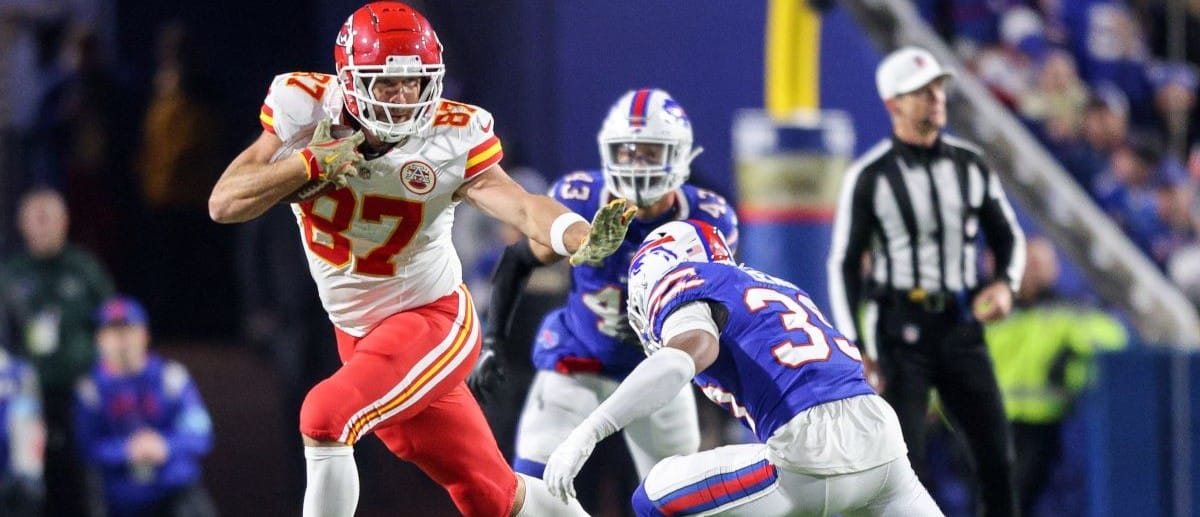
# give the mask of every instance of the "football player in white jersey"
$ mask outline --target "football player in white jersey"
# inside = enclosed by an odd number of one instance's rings
[[[503,153],[488,111],[441,98],[444,71],[439,40],[424,16],[400,2],[372,2],[352,13],[338,34],[335,47],[336,74],[292,73],[275,77],[259,115],[264,132],[228,166],[210,194],[210,217],[221,223],[251,220],[282,200],[291,200],[314,280],[335,329],[342,368],[308,392],[299,417],[308,472],[303,516],[351,517],[357,504],[359,485],[351,448],[363,435],[374,432],[395,455],[417,465],[447,490],[459,510],[466,516],[584,515],[577,503],[566,504],[550,496],[541,480],[515,474],[505,462],[481,412],[464,381],[479,353],[480,327],[450,235],[454,206],[463,199],[576,263],[597,263],[619,246],[634,212],[621,199],[599,209],[591,224],[549,197],[527,193],[498,165]],[[348,126],[353,134],[336,139],[332,126]]]

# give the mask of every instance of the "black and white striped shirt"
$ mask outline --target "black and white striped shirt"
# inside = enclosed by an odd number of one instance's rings
[[[930,292],[958,293],[975,289],[978,284],[976,244],[980,228],[995,256],[997,278],[1009,282],[1015,293],[1025,267],[1024,237],[997,177],[984,162],[978,148],[958,138],[943,134],[932,148],[915,147],[893,138],[882,141],[851,165],[843,181],[834,222],[832,243],[827,267],[830,301],[838,330],[857,340],[856,312],[865,292],[861,270],[863,253],[870,248],[872,261],[870,287],[904,291],[917,288]]]

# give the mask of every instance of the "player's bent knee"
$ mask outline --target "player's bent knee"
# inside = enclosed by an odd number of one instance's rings
[[[484,517],[505,516],[509,515],[516,494],[514,489],[516,484],[515,475],[510,479],[492,479],[482,476],[470,476],[444,485],[459,511],[466,517]]]
[[[302,435],[308,439],[319,442],[340,442],[340,436],[348,418],[347,414],[346,401],[355,400],[353,387],[335,377],[331,377],[319,383],[310,390],[303,401],[300,413],[300,424],[299,429]]]

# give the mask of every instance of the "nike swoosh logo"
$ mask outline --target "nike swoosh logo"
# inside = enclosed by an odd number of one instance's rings
[[[492,126],[494,122],[494,118],[493,120],[489,120],[486,125],[481,126],[482,130],[486,133],[490,131]]]

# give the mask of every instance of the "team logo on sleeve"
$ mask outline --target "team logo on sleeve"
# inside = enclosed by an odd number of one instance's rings
[[[436,184],[436,175],[432,167],[425,163],[418,161],[412,161],[403,165],[400,170],[400,176],[404,185],[412,192],[420,195],[427,194],[433,190]]]

